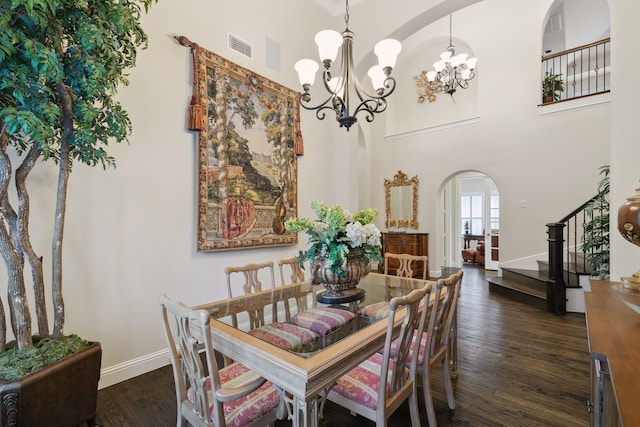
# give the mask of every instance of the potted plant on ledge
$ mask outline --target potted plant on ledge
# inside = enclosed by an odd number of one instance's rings
[[[91,166],[115,166],[115,160],[104,151],[108,143],[126,141],[132,126],[125,110],[113,99],[119,85],[127,83],[124,71],[135,65],[136,49],[146,45],[147,38],[139,23],[142,5],[147,11],[153,0],[124,0],[117,2],[98,0],[71,2],[33,0],[17,2],[4,1],[0,5],[0,172],[0,251],[6,267],[7,300],[0,299],[0,426],[72,426],[95,422],[97,387],[100,374],[101,346],[64,333],[65,310],[62,293],[62,246],[67,196],[67,185],[72,164],[78,162]],[[30,202],[27,179],[34,168],[46,160],[58,164],[58,182],[49,189],[55,193],[55,211],[50,260],[53,327],[50,331],[45,290],[43,257],[38,255],[29,234]],[[7,343],[7,317],[15,340]],[[31,308],[35,309],[37,332],[32,331]],[[47,198],[46,189],[39,188],[37,192]],[[33,301],[27,291],[28,284],[33,290]]]
[[[562,79],[562,74],[555,74],[547,72],[546,71],[542,83],[542,90],[543,104],[551,103],[560,100],[560,93],[564,91],[564,83]]]

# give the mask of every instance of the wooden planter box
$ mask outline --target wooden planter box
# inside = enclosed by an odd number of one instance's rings
[[[102,350],[99,342],[92,342],[87,348],[15,381],[0,382],[0,427],[31,427],[35,426],[64,427],[78,426],[87,423],[91,426],[95,424],[98,382],[100,377],[101,357]]]

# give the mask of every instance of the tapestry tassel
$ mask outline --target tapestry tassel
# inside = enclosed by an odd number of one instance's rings
[[[300,130],[298,130],[295,138],[294,145],[295,154],[298,156],[303,156],[304,154],[304,148],[302,134]]]
[[[188,125],[188,129],[194,131],[201,131],[203,128],[203,118],[202,109],[197,96],[193,95],[191,100],[189,108]]]

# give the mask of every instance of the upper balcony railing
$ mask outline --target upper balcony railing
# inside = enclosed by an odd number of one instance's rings
[[[542,76],[549,75],[561,75],[563,90],[555,92],[555,99],[545,98],[543,90],[542,104],[547,104],[553,102],[564,101],[610,91],[610,37],[600,41],[542,57]]]

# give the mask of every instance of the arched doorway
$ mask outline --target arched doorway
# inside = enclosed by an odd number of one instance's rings
[[[438,240],[442,242],[443,251],[442,265],[446,267],[459,267],[463,265],[462,250],[467,248],[478,250],[479,245],[484,245],[484,256],[479,256],[476,263],[488,270],[498,270],[499,260],[500,223],[499,192],[496,184],[489,176],[479,171],[459,171],[449,177],[440,187],[440,198],[439,217],[442,221]],[[468,224],[468,235],[465,236],[465,224]]]

